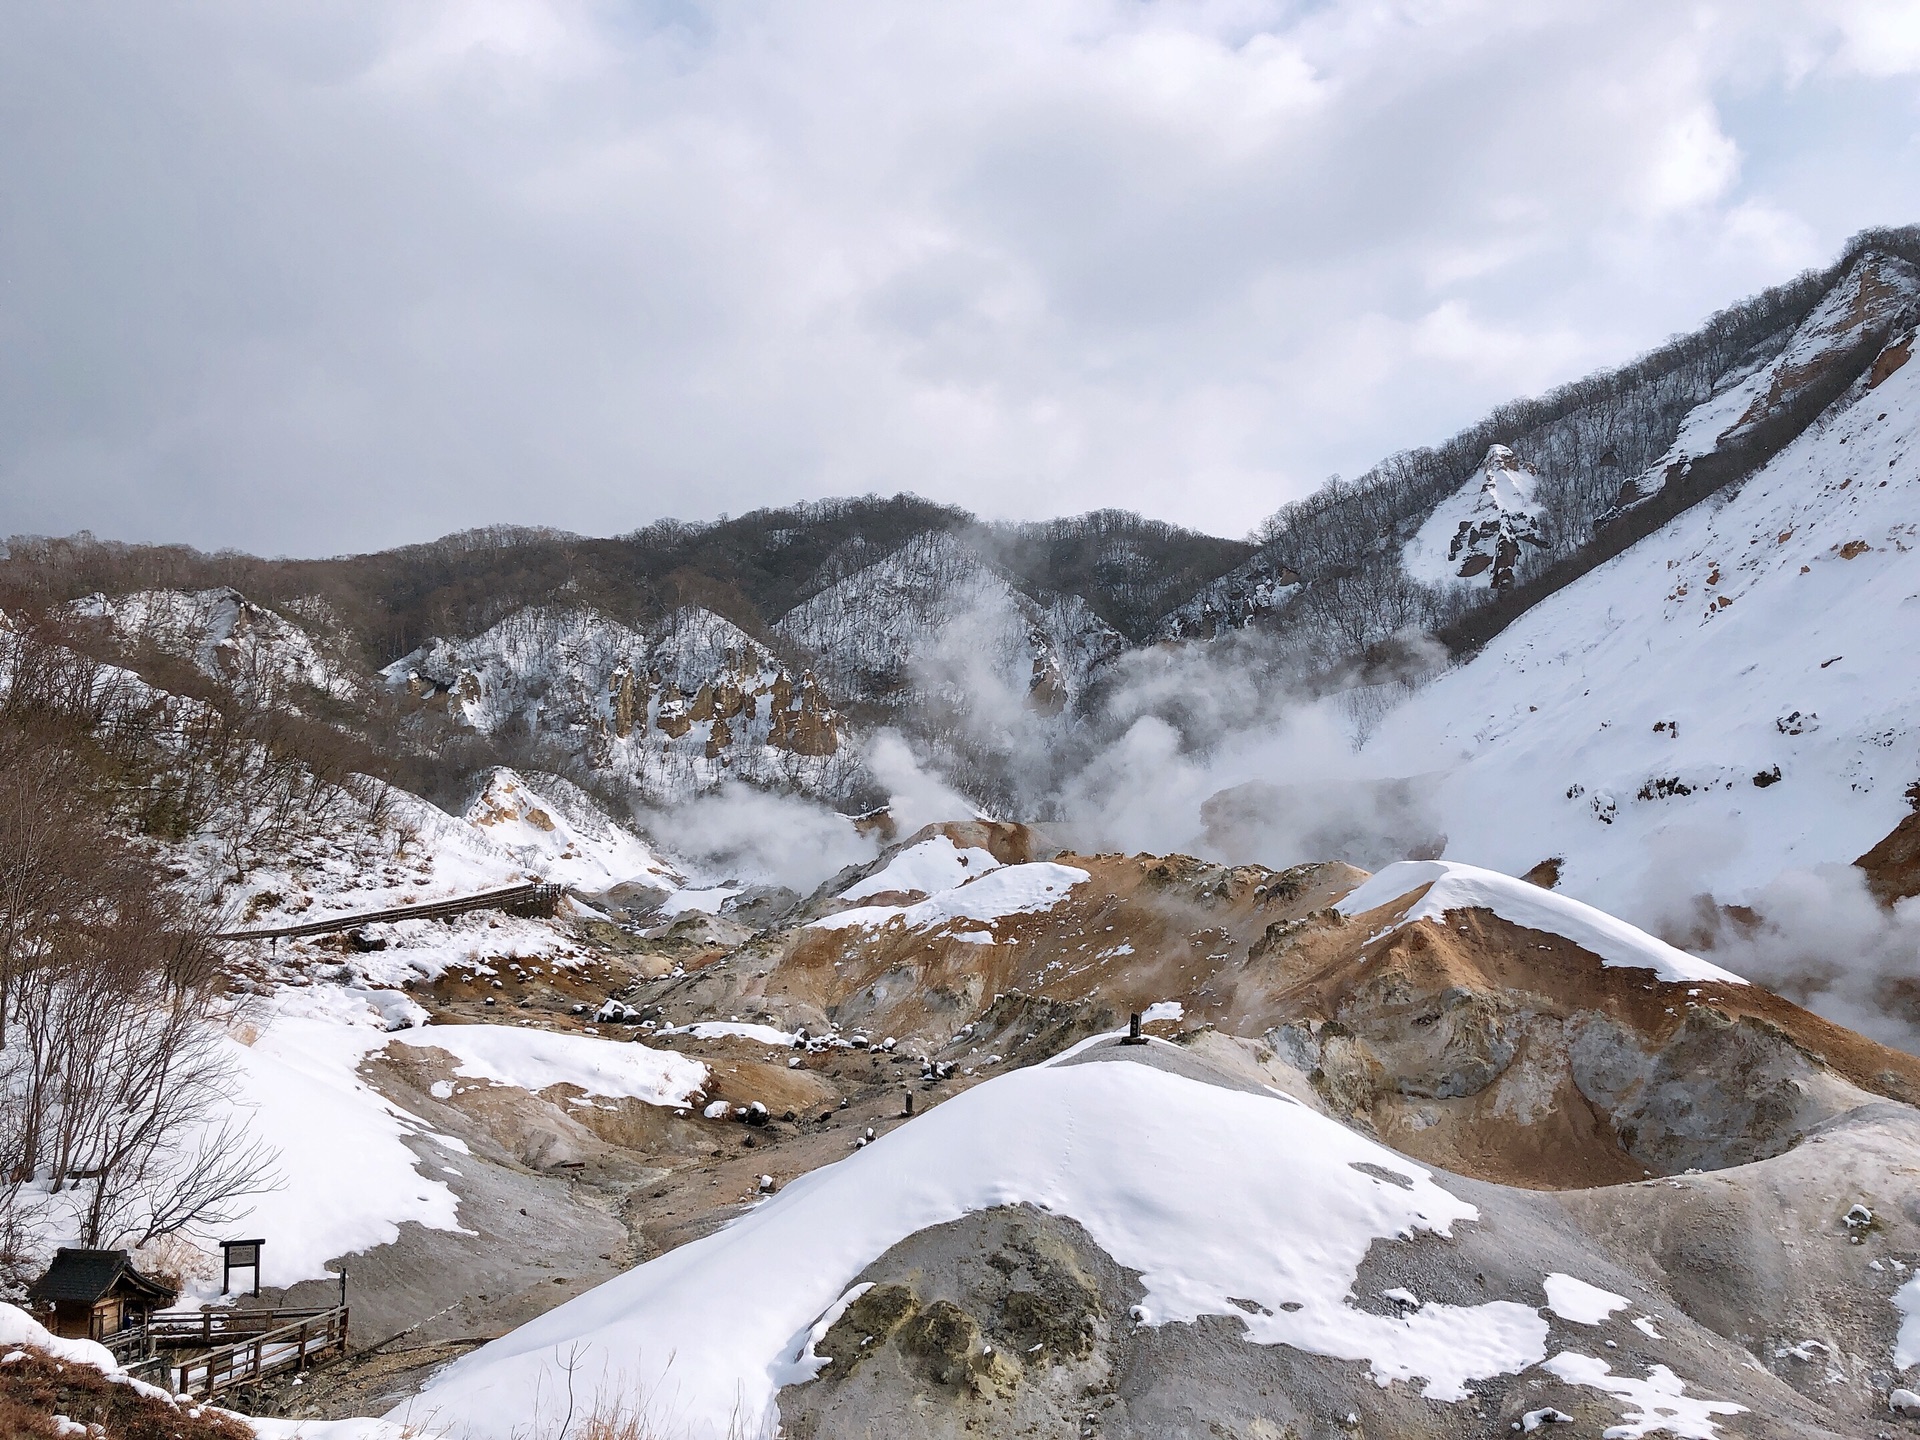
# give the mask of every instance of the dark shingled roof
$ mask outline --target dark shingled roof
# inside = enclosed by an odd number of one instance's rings
[[[133,1266],[129,1253],[123,1250],[100,1250],[60,1247],[47,1271],[28,1289],[29,1298],[36,1301],[94,1303],[109,1294],[121,1282],[135,1294],[163,1304],[171,1304],[178,1294],[174,1289],[140,1274]]]

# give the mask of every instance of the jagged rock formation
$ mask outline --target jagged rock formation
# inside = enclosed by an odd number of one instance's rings
[[[1228,631],[1248,628],[1281,609],[1293,596],[1291,591],[1300,584],[1301,574],[1264,549],[1212,583],[1171,611],[1160,621],[1155,638],[1167,640],[1209,639]]]
[[[644,634],[590,610],[543,607],[521,611],[468,641],[437,640],[386,668],[382,676],[423,703],[438,704],[483,734],[515,723],[594,773],[656,804],[681,799],[733,780],[833,797],[845,795],[860,777],[859,760],[842,739],[842,722],[811,672],[791,673],[767,648],[712,612],[689,606],[676,612],[653,634]]]
[[[1542,510],[1535,497],[1539,474],[1521,462],[1508,446],[1491,446],[1479,470],[1457,493],[1437,506],[1404,550],[1401,561],[1411,577],[1436,586],[1462,581],[1496,590],[1512,587],[1526,551],[1544,552],[1547,546],[1541,527]]]

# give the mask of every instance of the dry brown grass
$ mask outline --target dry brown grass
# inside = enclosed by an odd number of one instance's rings
[[[253,1431],[241,1421],[215,1406],[161,1399],[111,1377],[89,1365],[55,1359],[36,1349],[17,1347],[25,1358],[0,1365],[0,1435],[9,1440],[63,1440],[58,1417],[90,1428],[92,1434],[116,1440],[253,1440]]]

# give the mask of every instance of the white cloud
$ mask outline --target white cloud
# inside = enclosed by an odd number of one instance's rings
[[[695,517],[820,494],[908,488],[996,514],[1034,516],[1118,504],[1232,533],[1334,469],[1351,474],[1398,445],[1431,442],[1501,400],[1619,360],[1836,248],[1852,229],[1920,217],[1910,93],[1885,81],[1920,66],[1910,4],[1434,4],[1080,0],[903,7],[874,0],[753,8],[579,0],[129,7],[104,27],[81,9],[3,0],[10,14],[0,87],[33,120],[0,129],[0,529],[73,530],[306,552],[365,547],[504,518],[610,533],[665,513]]]

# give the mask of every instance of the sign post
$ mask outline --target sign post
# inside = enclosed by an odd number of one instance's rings
[[[222,1294],[229,1294],[232,1271],[237,1268],[244,1269],[251,1268],[253,1272],[253,1282],[252,1295],[258,1296],[260,1288],[260,1256],[265,1240],[256,1238],[220,1242],[223,1253],[223,1277]]]

